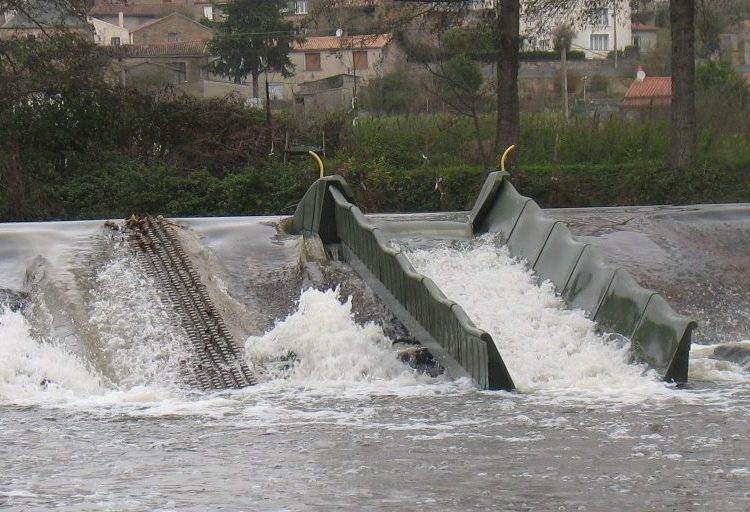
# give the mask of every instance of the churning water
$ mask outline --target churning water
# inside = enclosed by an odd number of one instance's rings
[[[244,344],[249,365],[263,370],[259,386],[206,394],[181,386],[178,373],[185,336],[163,298],[126,249],[98,239],[94,257],[50,254],[32,266],[29,302],[21,309],[0,309],[0,510],[49,510],[80,511],[329,510],[747,510],[750,506],[750,425],[750,379],[739,365],[709,358],[710,350],[698,346],[691,363],[691,385],[678,389],[661,382],[645,368],[629,364],[624,346],[599,336],[582,313],[566,311],[547,284],[540,284],[491,239],[410,251],[409,258],[493,336],[520,391],[514,393],[478,391],[470,381],[422,375],[398,361],[383,325],[359,322],[352,301],[339,290],[304,288],[290,309],[279,313],[270,328],[249,334]],[[206,236],[206,247],[216,249],[228,264],[217,282],[242,282],[248,267],[261,276],[264,265],[285,268],[281,256],[297,241],[278,239],[270,227],[260,232],[273,242],[264,247],[264,258],[247,261],[218,238]]]

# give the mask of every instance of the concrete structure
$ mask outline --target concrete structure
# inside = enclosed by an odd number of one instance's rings
[[[737,25],[733,32],[720,34],[720,43],[721,53],[723,57],[728,59],[736,66],[741,68],[746,67],[750,67],[750,20],[744,20]]]
[[[115,46],[123,44],[128,44],[130,41],[130,31],[123,26],[123,19],[121,16],[118,24],[114,24],[95,18],[89,18],[89,21],[95,29],[95,42],[98,44],[108,46],[110,45]]]
[[[638,47],[641,54],[645,54],[649,53],[655,49],[657,44],[657,38],[658,28],[652,25],[648,25],[639,23],[633,23],[631,27],[632,39],[632,46]]]
[[[311,115],[334,111],[351,106],[357,90],[359,78],[349,74],[342,74],[327,78],[298,84],[298,90],[295,94],[295,114],[305,117]]]

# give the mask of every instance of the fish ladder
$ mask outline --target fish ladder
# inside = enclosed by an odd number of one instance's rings
[[[174,225],[160,217],[145,216],[139,217],[133,216],[124,223],[130,244],[138,250],[140,261],[147,272],[156,277],[177,313],[192,345],[192,357],[182,365],[181,370],[187,382],[206,391],[245,387],[256,384],[256,379],[243,358],[242,354],[212,302],[206,288],[184,251],[176,235]]]

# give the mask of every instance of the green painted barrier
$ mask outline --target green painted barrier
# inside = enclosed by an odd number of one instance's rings
[[[512,256],[525,259],[540,279],[550,280],[569,306],[582,309],[596,322],[600,331],[619,334],[630,339],[634,358],[658,370],[665,380],[683,382],[687,380],[689,352],[694,321],[675,313],[661,296],[640,286],[627,271],[611,264],[592,246],[576,239],[564,224],[547,218],[534,201],[519,194],[508,180],[507,172],[495,172],[488,176],[469,215],[469,226],[474,234],[497,233],[507,244]],[[358,207],[352,204],[350,191],[343,178],[333,176],[320,179],[308,190],[294,215],[293,227],[296,233],[319,234],[325,244],[343,243],[396,300],[482,387],[489,389],[513,389],[513,381],[491,336],[474,325],[460,305],[446,298],[432,280],[416,272],[405,256],[389,246],[389,237],[420,224],[388,226],[386,231],[369,222]],[[453,223],[446,223],[445,229],[455,234],[463,231]]]
[[[545,219],[537,204],[530,199],[519,194],[508,180],[508,173],[496,172],[489,175],[470,214],[470,221],[476,232],[500,233],[506,240],[512,255],[525,258],[541,280],[550,280],[569,306],[585,310],[590,317],[595,320],[600,331],[617,333],[630,339],[634,358],[658,370],[666,381],[686,382],[688,375],[688,360],[692,332],[697,324],[692,319],[676,314],[663,298],[655,292],[641,287],[627,271],[611,264],[592,246],[576,239],[564,224]]]
[[[325,243],[343,243],[362,262],[369,271],[422,327],[437,341],[448,354],[472,376],[480,386],[486,389],[514,389],[514,384],[490,335],[476,327],[458,304],[446,298],[432,280],[418,273],[403,254],[388,246],[388,236],[366,219],[359,208],[349,201],[350,196],[344,182],[337,177],[329,177],[318,181],[310,188],[299,205],[294,217],[293,228],[295,232],[305,234],[318,233]]]

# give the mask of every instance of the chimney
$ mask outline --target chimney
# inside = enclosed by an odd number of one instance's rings
[[[118,24],[120,28],[124,28],[124,15],[122,11],[121,11],[119,12],[118,13]]]

